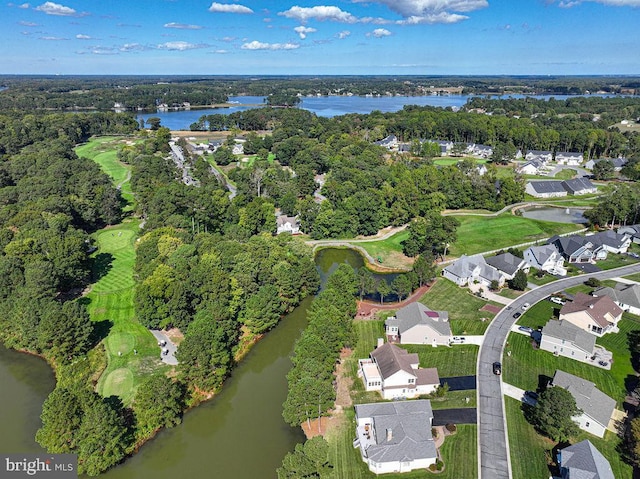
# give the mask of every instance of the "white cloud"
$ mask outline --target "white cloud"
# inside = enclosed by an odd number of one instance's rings
[[[253,10],[245,6],[237,4],[224,4],[213,2],[209,9],[210,12],[219,13],[230,13],[247,14],[254,13]]]
[[[141,51],[145,51],[149,49],[149,48],[138,43],[130,43],[122,45],[119,49],[119,50],[123,52]]]
[[[83,34],[77,34],[76,37],[76,39],[87,40],[92,38],[91,36]]]
[[[459,22],[468,18],[467,16],[451,12],[460,12],[465,13],[484,8],[488,6],[488,0],[352,0],[357,3],[372,2],[385,5],[392,11],[402,16],[404,20],[400,20],[394,23],[403,25],[420,24],[431,24],[442,23],[449,24]]]
[[[335,6],[321,6],[307,7],[293,6],[288,10],[277,14],[279,15],[296,19],[301,22],[304,23],[311,19],[315,19],[320,21],[324,21],[328,20],[345,23],[355,23],[359,20],[355,16]]]
[[[379,28],[374,30],[373,31],[366,34],[368,36],[372,36],[378,38],[389,36],[392,34],[389,30],[383,28]]]
[[[38,26],[38,24],[33,22],[24,21],[20,21],[19,24],[23,26],[30,27],[34,27]]]
[[[344,39],[351,35],[351,32],[347,30],[346,30],[339,32],[336,36],[340,39]]]
[[[222,38],[222,41],[229,43],[233,42],[233,41],[237,40],[237,37],[230,36],[226,36]]]
[[[76,16],[79,14],[72,8],[68,7],[49,1],[35,8],[38,11],[45,13],[49,15],[64,16]]]
[[[640,0],[561,0],[558,4],[559,7],[564,8],[570,8],[579,5],[584,2],[587,1],[598,3],[608,6],[629,7],[640,7]]]
[[[207,47],[207,45],[201,44],[193,44],[188,42],[182,41],[174,41],[172,42],[166,42],[157,46],[158,49],[161,49],[175,51],[183,51]]]
[[[285,44],[277,43],[266,43],[253,40],[252,42],[246,43],[241,46],[241,49],[250,50],[290,50],[299,48],[299,44],[289,43],[283,43]]]
[[[466,15],[462,15],[445,12],[438,12],[440,13],[421,16],[411,16],[396,22],[397,24],[404,25],[429,24],[449,24],[456,23],[470,18]]]
[[[28,3],[24,3],[20,5],[19,4],[18,8],[25,9],[26,9],[30,8],[30,4]]]
[[[212,53],[219,54],[227,54],[228,52],[228,51],[223,49],[220,49],[216,50]]]
[[[184,29],[191,30],[198,30],[203,28],[202,26],[189,24],[178,23],[174,22],[172,22],[164,24],[164,28]]]
[[[294,27],[294,31],[299,34],[299,35],[301,39],[305,39],[308,33],[313,33],[317,31],[315,28],[302,26]]]
[[[67,38],[51,36],[44,36],[40,37],[41,40],[50,41],[63,41],[67,40]]]

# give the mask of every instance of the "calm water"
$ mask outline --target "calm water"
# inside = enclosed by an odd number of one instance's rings
[[[301,429],[288,426],[282,419],[282,406],[287,394],[286,374],[291,367],[290,357],[295,342],[307,324],[306,313],[313,298],[308,298],[252,349],[235,371],[217,397],[187,413],[182,424],[172,429],[163,431],[126,462],[102,475],[106,479],[158,479],[193,478],[251,479],[276,478],[275,469],[281,465],[283,457],[304,439]],[[38,358],[11,351],[0,346],[0,421],[2,425],[0,437],[0,452],[43,452],[34,439],[36,430],[40,427],[40,415],[43,402],[55,385],[53,374],[47,364]],[[316,259],[323,280],[344,261],[358,268],[363,264],[361,257],[352,250],[323,250]]]
[[[589,221],[583,216],[583,212],[587,209],[573,208],[567,208],[569,209],[561,208],[546,207],[542,208],[534,208],[522,211],[522,216],[527,218],[562,223],[585,224]]]
[[[303,97],[300,107],[323,117],[330,117],[353,113],[367,114],[377,110],[383,112],[395,112],[400,110],[406,105],[410,105],[459,108],[463,106],[471,96],[467,95],[450,95],[446,96],[386,96],[376,97],[350,96],[337,96]],[[189,130],[191,124],[197,121],[202,115],[219,114],[228,114],[262,106],[264,102],[264,97],[256,96],[238,96],[229,97],[229,101],[253,106],[234,106],[227,108],[214,108],[183,111],[175,111],[139,114],[136,118],[145,120],[150,117],[160,117],[161,125],[173,130]],[[554,98],[558,100],[562,100],[572,97],[565,95],[540,95],[527,97],[539,99],[545,99]],[[494,96],[494,98],[524,98],[523,95]]]

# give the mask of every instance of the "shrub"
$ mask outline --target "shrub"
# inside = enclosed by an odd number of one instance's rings
[[[445,426],[448,431],[452,433],[456,432],[457,428],[455,424],[449,423],[450,424],[446,424],[446,426]]]
[[[602,284],[600,280],[594,277],[590,278],[585,282],[585,285],[592,287],[598,287]]]

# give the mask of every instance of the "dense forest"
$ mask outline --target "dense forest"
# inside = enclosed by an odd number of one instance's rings
[[[272,98],[270,104],[290,105],[290,99],[300,95],[405,95],[410,96],[434,94],[452,88],[457,92],[476,95],[531,94],[579,95],[589,92],[637,94],[640,87],[640,79],[632,77],[499,76],[269,76],[255,77],[233,76],[70,76],[41,77],[22,76],[0,76],[0,86],[7,88],[0,92],[0,109],[112,109],[117,102],[120,108],[154,110],[161,104],[181,106],[185,101],[194,106],[223,103],[231,96],[239,95],[272,96],[279,97],[282,101]]]

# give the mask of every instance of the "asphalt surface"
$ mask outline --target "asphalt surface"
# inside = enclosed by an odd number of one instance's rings
[[[454,409],[449,409],[433,410],[433,419],[432,426],[444,426],[448,424],[477,424],[477,417],[476,408],[456,408]]]
[[[625,267],[562,279],[539,287],[519,297],[497,314],[485,334],[485,339],[480,349],[477,368],[478,423],[479,465],[481,479],[510,479],[511,469],[506,429],[501,376],[494,375],[492,369],[493,362],[501,361],[505,342],[512,326],[518,320],[512,317],[516,311],[522,312],[521,306],[526,302],[532,305],[547,297],[564,289],[581,284],[589,278],[608,279],[640,272],[640,262]]]

